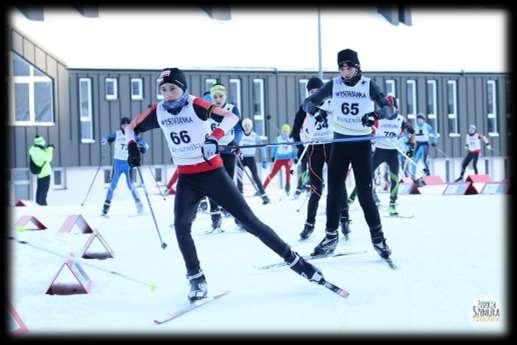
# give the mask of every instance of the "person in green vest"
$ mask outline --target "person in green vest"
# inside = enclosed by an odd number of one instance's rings
[[[47,205],[47,195],[50,183],[50,177],[52,169],[51,163],[53,158],[54,145],[46,145],[45,139],[42,136],[36,135],[33,144],[29,149],[30,167],[31,172],[37,175],[37,182],[36,201],[38,205]]]

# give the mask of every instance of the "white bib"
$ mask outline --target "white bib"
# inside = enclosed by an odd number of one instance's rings
[[[339,75],[333,78],[333,84],[331,104],[333,131],[341,134],[350,135],[366,135],[371,133],[372,128],[363,126],[361,119],[364,114],[374,111],[374,103],[370,97],[370,78],[362,76],[355,86],[347,86]]]
[[[125,134],[120,130],[117,130],[115,139],[114,144],[114,159],[121,160],[126,160],[127,162],[128,157],[128,153],[127,142]]]
[[[375,148],[390,149],[395,149],[394,145],[398,145],[398,138],[401,133],[401,129],[404,118],[399,114],[396,118],[391,120],[385,119],[378,120],[378,126],[375,132],[375,137],[388,137],[394,140],[387,139],[375,140]]]
[[[248,135],[243,132],[239,145],[240,146],[256,145],[257,141],[257,134],[253,131]],[[254,157],[256,154],[256,148],[241,148],[240,151],[241,151],[243,156],[248,157]]]
[[[201,148],[205,140],[205,136],[211,132],[209,122],[201,120],[195,112],[193,105],[194,96],[190,95],[188,102],[177,115],[170,114],[163,108],[163,101],[159,102],[156,109],[157,120],[166,138],[172,158],[177,165],[189,165],[201,163],[205,161],[202,156]],[[215,155],[211,157],[207,157],[207,159],[212,159]]]
[[[480,137],[478,133],[473,134],[475,135],[471,135],[467,134],[466,137],[466,144],[468,145],[469,151],[477,151],[481,149],[481,142]]]
[[[221,145],[226,145],[230,143],[235,138],[234,129],[232,128],[231,130],[226,133],[225,134],[219,141],[220,146]],[[219,122],[218,122],[212,118],[208,119],[212,132],[219,124]],[[228,104],[221,108],[228,111],[232,111],[232,110],[234,106],[231,104],[226,103]]]

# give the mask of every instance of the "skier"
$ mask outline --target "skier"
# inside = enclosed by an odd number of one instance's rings
[[[430,175],[430,172],[428,164],[428,160],[429,144],[435,148],[436,144],[437,134],[435,130],[432,126],[425,122],[425,117],[421,112],[417,116],[417,122],[414,129],[415,131],[415,135],[416,145],[414,157],[414,162],[418,164],[419,161],[422,160],[425,168],[423,170],[426,175]],[[412,172],[411,174],[414,178],[416,175],[416,165],[412,165]]]
[[[237,115],[228,110],[220,108],[188,93],[186,79],[182,71],[176,68],[166,68],[161,71],[159,78],[159,86],[164,99],[133,119],[127,133],[129,155],[128,160],[131,166],[140,166],[140,154],[133,135],[153,129],[161,128],[168,143],[171,154],[179,170],[179,176],[174,207],[174,227],[179,247],[185,262],[190,289],[188,296],[191,301],[207,297],[207,284],[205,276],[200,266],[191,232],[192,216],[196,211],[197,204],[202,197],[208,196],[227,210],[244,225],[246,230],[257,237],[266,245],[285,260],[290,268],[310,281],[320,284],[326,283],[321,271],[306,261],[289,247],[270,227],[260,221],[254,214],[223,167],[223,162],[218,150],[219,140],[236,125],[239,119]],[[217,127],[211,131],[208,120],[211,116],[220,120]]]
[[[373,157],[373,170],[375,171],[381,163],[386,162],[389,168],[390,180],[390,192],[389,215],[397,215],[396,204],[399,182],[399,162],[398,158],[399,152],[396,146],[399,144],[398,137],[405,131],[413,135],[414,130],[410,124],[406,121],[403,116],[398,113],[398,108],[396,100],[393,96],[387,96],[387,99],[390,105],[394,106],[396,117],[393,119],[381,119],[377,120],[375,125],[376,129],[374,135],[392,138],[387,140],[378,140],[375,144],[375,149]]]
[[[257,172],[257,165],[255,159],[257,148],[240,148],[241,153],[239,158],[242,163],[242,169],[248,167],[251,172],[254,183],[264,204],[270,203],[270,200],[265,192]],[[244,131],[239,143],[239,146],[241,146],[261,144],[261,138],[252,130],[253,124],[250,119],[247,118],[242,120],[242,126]],[[265,149],[261,148],[260,152],[262,157],[262,163],[264,167],[266,163],[265,158]],[[237,184],[239,191],[243,194],[243,185],[242,181],[238,179]]]
[[[225,146],[220,153],[226,171],[232,180],[234,178],[236,151],[232,146],[236,146],[236,143],[239,142],[242,135],[242,129],[240,123],[228,131],[222,139],[218,143]],[[219,107],[232,112],[237,116],[240,117],[240,111],[236,106],[227,102],[227,88],[218,81],[210,88],[210,93],[214,104]],[[225,215],[229,215],[225,209],[222,210],[214,201],[209,198],[210,211],[212,224],[211,225],[211,231],[221,231],[222,217],[222,211]],[[220,118],[208,118],[212,130],[214,130],[222,119]],[[235,219],[236,224],[241,228],[241,224]]]
[[[487,150],[491,150],[491,146],[487,138],[482,134],[478,133],[474,124],[470,124],[466,136],[465,150],[467,151],[467,155],[464,159],[462,163],[462,169],[460,175],[454,182],[460,182],[463,178],[466,168],[472,160],[473,167],[475,174],[478,174],[477,163],[478,158],[481,150],[481,141],[483,141]]]
[[[334,139],[370,137],[374,121],[379,118],[393,119],[396,115],[393,109],[376,83],[369,78],[362,76],[358,55],[354,50],[346,49],[337,53],[337,61],[340,75],[335,77],[324,85],[321,89],[304,101],[304,110],[311,115],[316,115],[318,108],[326,98],[331,97],[332,121]],[[359,201],[364,213],[365,218],[370,230],[370,235],[374,248],[382,258],[388,259],[391,253],[384,236],[379,213],[372,196],[372,173],[371,144],[369,140],[354,142],[337,142],[332,144],[328,166],[327,222],[326,229],[326,234],[322,241],[316,246],[312,255],[332,253],[337,246],[338,236],[337,232],[346,174],[351,163],[358,192]],[[374,101],[379,107],[379,113],[374,112]]]
[[[311,193],[308,203],[306,220],[304,228],[300,234],[301,240],[306,239],[311,235],[314,230],[317,211],[323,188],[323,165],[328,162],[331,148],[331,144],[319,144],[315,145],[310,145],[306,154],[308,158],[308,165]],[[324,110],[319,110],[320,113],[318,117],[311,116],[307,116],[305,112],[308,135],[311,141],[331,141],[333,136],[329,122],[328,114],[323,114]],[[344,191],[345,198],[342,203],[340,223],[343,234],[347,239],[350,231],[349,226],[350,222],[348,214],[348,206],[346,202],[346,191]],[[318,77],[312,77],[307,84],[308,95],[312,95],[320,89],[323,83]]]
[[[114,152],[113,173],[111,183],[107,193],[101,214],[102,216],[107,217],[114,191],[116,188],[121,174],[125,174],[127,186],[130,190],[136,206],[138,215],[144,212],[143,205],[140,199],[137,191],[131,180],[130,173],[130,168],[128,164],[128,150],[125,135],[125,129],[129,124],[131,120],[127,117],[122,117],[120,121],[120,129],[101,139],[101,144],[104,145],[114,143]],[[141,153],[145,153],[148,146],[140,136],[136,138],[138,147]]]
[[[271,159],[274,164],[270,173],[266,178],[263,186],[265,190],[271,181],[274,176],[279,172],[282,167],[284,167],[285,171],[286,180],[285,189],[286,194],[289,194],[290,190],[290,178],[291,160],[294,159],[296,165],[297,159],[297,149],[290,144],[285,144],[287,145],[273,146],[272,151],[272,155]],[[281,128],[281,132],[279,136],[275,139],[275,143],[291,143],[295,141],[288,137],[290,130],[289,124],[284,124]]]

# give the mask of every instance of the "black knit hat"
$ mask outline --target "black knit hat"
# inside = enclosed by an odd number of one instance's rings
[[[158,79],[159,83],[160,86],[165,83],[171,83],[176,85],[182,89],[184,92],[187,88],[187,84],[186,79],[183,73],[180,69],[176,68],[166,68],[162,70]]]
[[[360,64],[357,53],[353,50],[349,49],[344,49],[346,50],[341,50],[337,55],[337,59],[338,67],[340,67],[343,63],[347,62],[353,66],[356,67],[360,67]]]
[[[131,121],[130,118],[126,117],[122,117],[120,120],[120,125],[122,126],[124,124],[130,124]]]
[[[306,86],[307,91],[309,91],[313,89],[318,89],[322,87],[323,85],[323,83],[321,79],[317,77],[313,77],[309,79]]]

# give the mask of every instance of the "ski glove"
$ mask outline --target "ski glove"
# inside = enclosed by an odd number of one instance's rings
[[[467,145],[464,146],[465,151],[469,151],[469,146]]]
[[[106,145],[108,143],[107,139],[103,138],[102,138],[100,142],[102,146],[103,145]]]
[[[432,148],[433,147],[436,147],[436,143],[432,142],[434,143],[431,143]]]
[[[376,112],[370,112],[365,114],[364,114],[362,118],[361,119],[363,126],[367,127],[371,127],[374,125],[374,121],[379,118]]]
[[[135,167],[140,166],[141,160],[140,152],[136,143],[137,142],[131,141],[128,145],[128,162],[130,166],[131,167]]]
[[[412,146],[411,145],[406,153],[406,155],[410,158],[412,158],[414,154],[414,147]]]
[[[490,151],[491,149],[492,151],[492,148],[490,144],[486,144],[486,149]]]
[[[327,118],[327,112],[322,110],[318,110],[314,115],[316,122],[325,122],[325,121]]]
[[[211,136],[207,136],[201,148],[202,155],[205,161],[209,161],[207,160],[214,155],[219,152],[219,147],[217,139],[214,136],[210,135]]]

